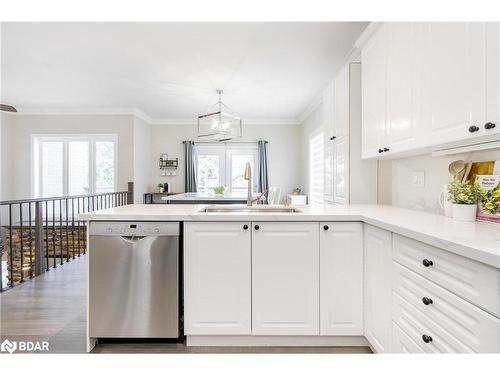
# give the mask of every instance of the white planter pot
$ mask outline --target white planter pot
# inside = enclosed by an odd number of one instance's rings
[[[477,204],[453,204],[452,207],[453,219],[460,221],[471,222],[477,221],[476,220]]]

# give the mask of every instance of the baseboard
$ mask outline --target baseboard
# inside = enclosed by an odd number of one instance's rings
[[[192,335],[186,337],[186,345],[189,346],[306,346],[310,347],[319,346],[369,346],[368,342],[364,336],[216,336],[208,335],[206,336]]]

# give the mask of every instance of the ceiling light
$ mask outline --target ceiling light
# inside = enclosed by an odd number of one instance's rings
[[[226,105],[222,102],[221,98],[223,91],[219,89],[216,92],[219,98],[217,103],[214,105],[214,109],[205,114],[199,115],[197,119],[198,127],[198,137],[221,142],[242,137],[242,122],[241,118],[231,113]]]

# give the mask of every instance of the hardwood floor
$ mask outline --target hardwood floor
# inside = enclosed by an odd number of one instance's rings
[[[85,278],[85,257],[82,256],[56,268],[0,294],[0,337],[2,341],[6,338],[13,340],[48,341],[50,353],[78,353],[85,352],[86,313]]]
[[[7,338],[16,341],[48,341],[50,353],[84,353],[86,349],[85,340],[86,325],[85,266],[85,257],[83,256],[48,272],[0,294],[0,342]],[[92,353],[372,353],[368,347],[187,347],[183,344],[153,343],[105,343],[97,345]]]

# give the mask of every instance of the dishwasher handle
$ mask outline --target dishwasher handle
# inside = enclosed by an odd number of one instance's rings
[[[128,243],[130,244],[134,244],[147,237],[145,236],[120,236],[120,237],[123,241]]]

